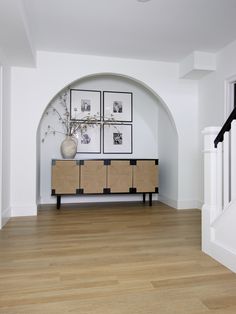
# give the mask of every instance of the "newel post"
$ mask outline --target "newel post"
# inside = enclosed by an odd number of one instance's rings
[[[207,251],[208,244],[211,239],[211,224],[217,216],[217,155],[217,150],[214,146],[214,141],[216,137],[220,130],[220,127],[207,127],[201,132],[204,136],[204,204],[202,210],[202,247],[203,251]]]

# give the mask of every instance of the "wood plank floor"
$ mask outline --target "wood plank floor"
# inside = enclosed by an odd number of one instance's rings
[[[101,314],[205,314],[236,313],[236,275],[200,251],[200,210],[178,211],[157,202],[151,207],[138,203],[110,204],[70,206],[63,205],[59,212],[52,207],[40,210],[38,217],[17,218],[11,219],[7,226],[0,231],[0,313],[9,314],[58,313]]]

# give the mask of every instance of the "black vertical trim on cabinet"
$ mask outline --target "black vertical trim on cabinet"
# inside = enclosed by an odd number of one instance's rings
[[[129,163],[130,161],[130,166],[132,166],[131,171],[132,169],[132,188],[134,188],[134,167],[132,167],[137,165],[137,160],[135,159],[130,159]],[[132,193],[131,191],[130,193]]]
[[[76,160],[76,165],[78,168],[78,174],[79,178],[78,179],[78,185],[79,185],[76,190],[76,194],[80,194],[78,192],[80,188],[81,184],[80,180],[81,182],[81,178],[79,177],[81,177],[80,172],[80,160]]]
[[[52,166],[55,166],[56,164],[56,160],[54,159],[52,159]]]
[[[111,164],[111,160],[109,159],[104,159],[104,166],[106,166],[106,187],[105,186],[104,191],[110,190],[108,187],[108,175],[109,167]],[[104,194],[108,194],[107,192],[103,192]],[[110,194],[110,191],[109,192]]]
[[[83,194],[83,189],[81,187],[81,175],[82,171],[81,166],[85,165],[84,164],[84,160],[79,160],[79,187],[78,191],[79,189],[79,194]]]
[[[111,164],[111,160],[109,159],[104,159],[104,165],[108,166],[109,165]]]
[[[104,188],[103,191],[104,194],[110,194],[111,192],[110,188]]]

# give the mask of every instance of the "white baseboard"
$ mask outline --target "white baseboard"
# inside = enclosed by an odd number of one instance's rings
[[[185,200],[181,201],[182,200],[178,201],[178,205],[177,209],[183,210],[186,209],[201,209],[203,205],[202,202],[195,200]]]
[[[24,206],[13,206],[11,209],[11,217],[15,217],[28,216],[36,216],[37,214],[37,206],[35,205],[28,205]]]
[[[9,207],[5,209],[2,211],[2,217],[1,228],[7,223],[11,216],[11,208]]]
[[[202,210],[203,204],[204,204],[203,201],[196,201],[196,208],[200,210]]]
[[[208,243],[206,248],[202,250],[206,253],[206,254],[210,256],[214,259],[228,268],[232,271],[236,273],[236,252],[234,252],[229,248],[226,247],[221,244],[214,241],[210,241],[212,242]]]
[[[176,209],[177,209],[177,201],[169,198],[163,195],[159,194],[158,196],[158,200],[163,203],[167,205]]]
[[[189,201],[183,200],[185,201],[178,200],[174,200],[169,198],[165,196],[160,194],[158,198],[159,200],[160,201],[166,204],[171,207],[175,208],[176,209],[182,210],[187,209],[201,209],[203,205],[203,203],[199,201],[193,200],[187,200]]]

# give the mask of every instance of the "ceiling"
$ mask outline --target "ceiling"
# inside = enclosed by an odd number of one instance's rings
[[[13,49],[15,54],[19,53],[23,55],[25,42],[33,57],[35,50],[40,50],[130,58],[144,59],[173,62],[178,62],[194,51],[202,51],[215,53],[231,42],[236,40],[236,0],[153,0],[143,3],[133,0],[5,0],[0,0],[0,50]],[[21,26],[18,19],[22,20]]]

